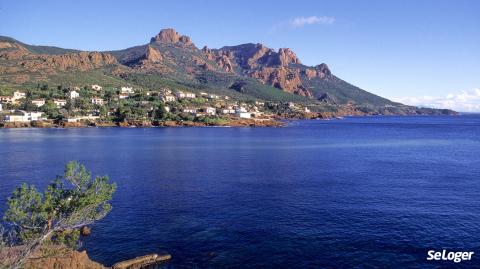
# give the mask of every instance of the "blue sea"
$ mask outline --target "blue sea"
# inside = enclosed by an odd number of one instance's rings
[[[118,184],[111,213],[92,227],[92,234],[82,239],[82,246],[93,260],[109,265],[118,261],[155,252],[169,252],[174,259],[163,267],[177,268],[480,268],[480,115],[463,115],[459,116],[375,117],[356,117],[327,121],[313,120],[289,122],[286,128],[95,128],[73,129],[0,129],[0,210],[4,212],[6,199],[14,188],[24,182],[31,183],[42,189],[63,170],[64,164],[71,159],[84,163],[96,175],[107,175]],[[459,263],[448,261],[427,261],[427,250],[474,251],[473,260]]]

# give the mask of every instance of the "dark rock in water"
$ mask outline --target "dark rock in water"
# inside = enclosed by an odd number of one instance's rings
[[[83,226],[80,230],[81,235],[83,236],[87,236],[91,234],[91,229],[87,226]]]

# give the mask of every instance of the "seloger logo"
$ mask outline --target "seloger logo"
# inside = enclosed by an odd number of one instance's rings
[[[452,252],[454,251],[447,252],[446,250],[438,251],[433,250],[429,250],[427,260],[432,260],[441,261],[439,260],[448,261],[452,261],[456,263],[458,263],[462,261],[467,261],[471,260],[474,253],[475,252]]]

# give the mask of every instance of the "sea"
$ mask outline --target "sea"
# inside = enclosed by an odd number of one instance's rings
[[[91,259],[107,265],[123,260],[151,253],[170,253],[173,260],[156,268],[480,268],[480,115],[466,114],[457,116],[390,116],[348,117],[343,119],[289,121],[284,128],[217,128],[213,127],[149,128],[7,129],[0,129],[0,212],[5,212],[7,199],[15,187],[27,182],[42,190],[58,175],[63,173],[64,165],[72,159],[83,163],[95,175],[108,175],[118,188],[112,201],[113,208],[109,215],[91,226],[92,235],[82,238],[81,249],[85,249]],[[474,252],[472,259],[459,262],[444,260],[427,260],[429,250],[439,251]]]

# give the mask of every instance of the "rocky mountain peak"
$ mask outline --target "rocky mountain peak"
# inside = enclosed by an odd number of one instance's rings
[[[278,53],[279,61],[281,66],[287,66],[291,63],[296,64],[301,64],[300,60],[298,58],[294,52],[291,49],[287,48],[280,48]]]
[[[168,29],[162,29],[156,36],[151,38],[151,43],[163,43],[174,44],[178,44],[186,46],[192,46],[194,45],[190,37],[184,35],[180,35],[176,30],[171,28],[166,28]]]

